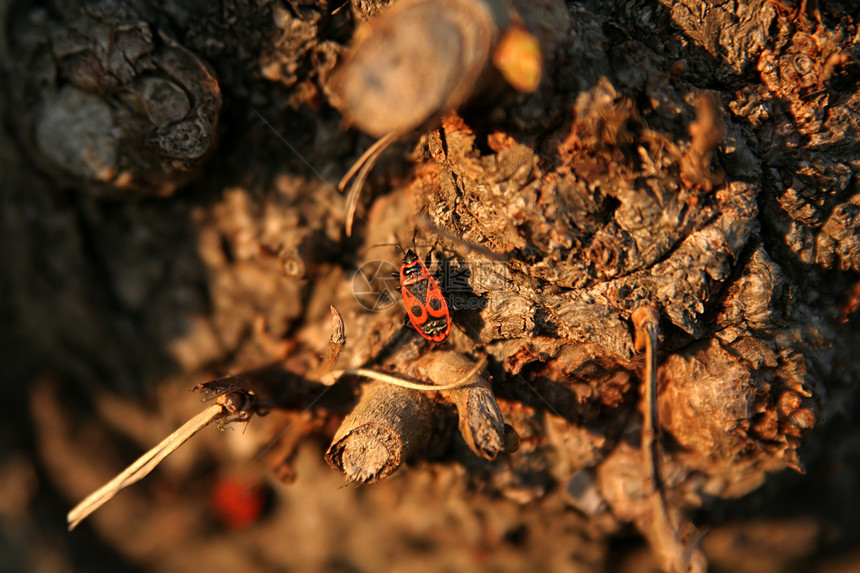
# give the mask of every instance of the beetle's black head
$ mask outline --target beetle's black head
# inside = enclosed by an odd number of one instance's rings
[[[403,264],[409,264],[419,260],[419,258],[413,249],[408,249],[405,254],[403,260]]]

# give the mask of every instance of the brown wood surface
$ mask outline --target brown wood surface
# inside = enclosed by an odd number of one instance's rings
[[[373,24],[388,2],[186,2],[9,0],[0,9],[0,318],[0,354],[7,395],[0,448],[0,552],[4,570],[141,570],[196,571],[351,570],[641,571],[667,565],[666,546],[701,551],[714,571],[840,571],[860,560],[858,424],[860,237],[860,38],[856,3],[803,1],[458,2],[494,13],[491,26],[432,3],[400,0],[398,11],[420,4],[417,20]],[[368,404],[367,381],[347,376],[332,389],[317,380],[330,365],[331,305],[341,313],[346,338],[335,368],[369,368],[439,385],[435,354],[488,360],[478,412],[489,417],[460,437],[465,395],[380,387],[373,411],[410,445],[391,471],[364,472],[365,455],[350,456],[354,482],[393,474],[373,485],[343,487],[345,477],[324,463],[326,447]],[[123,492],[67,537],[64,512],[204,407],[190,389],[207,380],[249,386],[266,404],[247,424],[204,430],[142,482]],[[402,256],[394,242],[427,255],[455,309],[449,340],[435,346],[404,326],[398,292],[380,296]],[[659,312],[656,448],[666,510],[656,527],[651,476],[642,461],[640,391],[646,356],[636,348],[632,313],[647,304]],[[351,237],[345,233],[346,208],[335,184],[373,142],[357,116],[394,121],[399,138],[380,154],[360,194]],[[266,495],[265,512],[244,529],[231,529],[211,491],[238,481]],[[427,95],[419,110],[404,96],[364,98],[354,84],[378,75],[405,93]],[[530,37],[540,43],[542,80],[533,94],[511,88],[510,75],[533,73]],[[520,438],[517,452],[504,453],[495,410]],[[453,36],[474,51],[422,45],[422,39]],[[347,61],[362,62],[361,81],[343,71]],[[382,30],[409,46],[375,44]],[[363,41],[374,45],[367,59],[355,54]],[[395,128],[365,127],[376,137]]]

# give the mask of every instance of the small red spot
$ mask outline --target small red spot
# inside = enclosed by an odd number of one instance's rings
[[[228,529],[236,530],[248,527],[258,519],[264,510],[267,498],[267,493],[262,483],[248,481],[234,476],[230,476],[219,479],[211,493],[210,502],[213,515],[221,525]]]

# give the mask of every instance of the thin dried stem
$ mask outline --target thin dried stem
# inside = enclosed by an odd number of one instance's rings
[[[389,384],[410,389],[428,391],[435,391],[450,390],[470,386],[475,384],[474,376],[486,365],[486,359],[482,357],[474,367],[457,381],[447,385],[438,385],[411,381],[398,376],[379,372],[373,370],[360,368],[356,369],[348,369],[331,372],[329,377],[336,379],[346,375],[361,376]]]
[[[352,226],[360,192],[369,174],[383,151],[399,138],[401,134],[393,132],[382,137],[369,147],[351,167],[338,184],[338,189],[343,190],[349,181],[353,180],[346,197],[346,219],[345,226],[347,236],[351,236]]]
[[[330,306],[332,331],[329,342],[329,350],[327,355],[320,365],[309,377],[313,379],[322,379],[325,381],[331,380],[330,374],[335,365],[346,342],[345,329],[343,319],[340,313],[334,306]]]
[[[115,496],[118,492],[142,479],[152,471],[164,459],[199,431],[214,421],[222,418],[228,414],[228,409],[223,403],[215,403],[191,419],[103,486],[91,494],[71,510],[67,516],[69,530],[73,530],[80,522]]]
[[[641,447],[646,477],[645,490],[649,495],[651,503],[651,518],[644,526],[646,536],[650,538],[655,549],[662,557],[665,568],[673,573],[702,572],[706,570],[706,561],[704,555],[695,543],[687,543],[683,540],[678,520],[674,518],[662,483],[660,466],[659,445],[657,438],[658,427],[657,390],[657,358],[656,353],[659,337],[659,311],[651,306],[644,306],[634,311],[632,318],[635,328],[635,345],[637,350],[645,352],[645,365],[644,382],[642,386],[642,409],[643,421],[641,435]]]
[[[656,349],[658,342],[659,313],[651,306],[639,308],[635,312],[633,318],[636,329],[636,338],[635,343],[637,350],[645,350],[645,366],[644,383],[642,389],[643,397],[642,408],[643,422],[641,436],[641,444],[644,465],[649,471],[649,490],[654,491],[661,490],[660,472],[658,464],[658,456],[656,435],[657,431],[657,364]]]

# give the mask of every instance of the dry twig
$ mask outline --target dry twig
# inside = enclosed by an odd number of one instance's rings
[[[328,354],[313,374],[309,375],[310,378],[317,379],[328,376],[334,367],[346,342],[345,330],[342,316],[334,306],[330,306],[332,332],[330,337]]]
[[[216,420],[224,420],[231,416],[236,420],[249,420],[251,410],[249,396],[233,392],[220,396],[217,402],[191,419],[124,470],[73,508],[67,515],[69,530],[73,529],[84,519],[115,496],[118,492],[142,479],[157,467],[159,463],[202,429]]]
[[[443,397],[457,407],[460,432],[470,449],[478,455],[491,460],[506,449],[506,438],[504,421],[487,377],[483,369],[486,359],[479,361],[477,365],[460,353],[448,351],[430,353],[421,358],[417,365],[418,371],[436,384],[452,378],[458,378],[458,384],[464,384],[442,392]],[[436,388],[440,389],[449,385],[439,384]]]
[[[346,375],[355,376],[361,376],[392,385],[414,390],[433,391],[453,390],[454,389],[462,388],[476,384],[475,376],[486,364],[486,360],[484,357],[471,369],[463,375],[455,382],[445,385],[438,385],[408,380],[402,377],[398,376],[361,368],[340,370],[331,372],[324,380],[328,383],[333,383],[339,378]]]
[[[396,132],[392,132],[383,136],[370,146],[352,166],[340,181],[337,188],[342,191],[352,179],[352,183],[346,196],[346,216],[345,227],[347,236],[351,236],[353,221],[361,190],[370,172],[383,152],[402,135]]]
[[[637,523],[651,542],[652,546],[662,560],[663,569],[672,573],[702,572],[707,569],[705,556],[697,546],[698,538],[692,543],[685,543],[678,523],[672,514],[661,478],[659,455],[657,409],[657,363],[656,350],[658,342],[659,312],[654,306],[643,306],[634,311],[632,318],[635,329],[635,345],[637,350],[645,352],[645,379],[642,385],[642,416],[641,447],[646,477],[645,490],[650,502],[651,508],[648,516]],[[685,524],[688,530],[692,528],[692,524]]]
[[[433,402],[420,392],[394,385],[377,382],[365,387],[361,399],[339,428],[325,456],[326,461],[334,468],[343,472],[350,481],[358,483],[371,483],[394,473],[404,461],[415,457],[427,447],[432,429]]]

